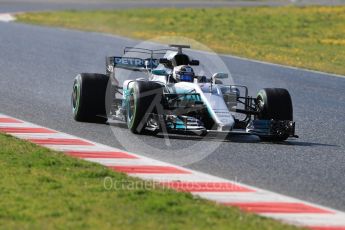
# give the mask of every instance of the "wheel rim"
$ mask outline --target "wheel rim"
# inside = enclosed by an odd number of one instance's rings
[[[79,84],[74,84],[73,88],[72,99],[72,103],[73,111],[75,114],[78,110],[80,98],[80,95]]]
[[[264,116],[265,110],[264,112],[265,105],[262,95],[259,94],[257,97],[257,109],[259,113],[257,117],[257,118],[262,119],[266,118],[265,117],[265,114]]]
[[[130,128],[133,124],[135,111],[136,109],[136,104],[135,106],[136,100],[134,91],[133,88],[130,92],[128,103],[127,116],[128,121],[128,125]]]
[[[265,105],[263,100],[261,96],[258,96],[257,101],[257,105],[259,109],[259,111],[263,111],[264,105]]]

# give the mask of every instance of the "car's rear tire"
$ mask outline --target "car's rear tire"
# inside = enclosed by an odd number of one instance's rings
[[[293,109],[291,97],[289,93],[286,89],[280,88],[266,88],[259,91],[257,97],[257,105],[259,112],[258,119],[267,120],[279,120],[286,121],[284,120],[293,121]],[[263,136],[259,136],[261,140],[266,141],[283,141],[287,139],[289,135],[285,135],[281,136],[269,136],[271,137]]]
[[[163,90],[162,85],[158,83],[154,82],[146,81],[136,81],[133,87],[131,87],[129,94],[129,100],[127,100],[127,125],[131,132],[138,134],[141,134],[145,132],[145,128],[149,117],[147,114],[152,113],[157,113],[158,106],[160,106]]]
[[[82,73],[77,75],[74,81],[71,101],[72,107],[73,117],[76,121],[85,122],[94,122],[103,123],[107,121],[106,114],[106,104],[105,100],[107,87],[109,79],[108,75],[93,73]]]

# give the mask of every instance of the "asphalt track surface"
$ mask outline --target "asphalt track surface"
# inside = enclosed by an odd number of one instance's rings
[[[296,130],[301,138],[294,140],[290,140],[282,144],[261,143],[256,137],[233,137],[227,140],[215,139],[200,140],[192,138],[170,138],[167,143],[163,137],[139,136],[131,134],[127,129],[117,126],[76,122],[72,119],[70,105],[70,95],[74,76],[81,72],[104,72],[104,57],[108,55],[121,54],[123,46],[136,45],[139,41],[100,34],[11,23],[0,23],[0,112],[15,117],[108,145],[118,147],[157,159],[186,166],[190,168],[291,196],[345,211],[345,183],[344,179],[345,167],[345,124],[344,120],[345,104],[345,78],[324,74],[264,64],[226,56],[221,57],[231,71],[235,83],[247,85],[252,96],[263,87],[283,87],[289,90],[293,98],[295,120],[297,125]],[[209,154],[203,155],[205,149],[210,148]],[[192,155],[192,161],[187,157]]]

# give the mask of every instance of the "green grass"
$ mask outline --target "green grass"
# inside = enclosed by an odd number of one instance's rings
[[[221,53],[225,53],[277,63],[284,64],[340,74],[345,74],[345,6],[327,7],[323,6],[301,7],[281,7],[231,8],[191,9],[139,9],[103,11],[69,11],[19,14],[17,19],[21,22],[62,27],[91,31],[96,31],[122,35],[142,39],[150,39],[162,36],[181,36],[197,40],[214,50]]]
[[[234,208],[217,205],[211,202],[196,198],[186,193],[179,193],[151,185],[152,189],[137,188],[133,190],[133,183],[143,183],[138,179],[130,178],[125,175],[111,171],[100,165],[68,157],[61,153],[51,151],[0,133],[0,229],[7,229],[142,229],[234,229],[238,230],[257,229],[297,229],[265,218],[250,214],[244,213]],[[103,183],[105,177],[111,177],[113,181],[123,182],[125,186],[110,190],[105,189]]]

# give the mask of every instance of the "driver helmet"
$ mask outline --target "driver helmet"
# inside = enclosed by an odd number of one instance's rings
[[[180,66],[174,67],[173,74],[173,78],[178,82],[193,82],[194,80],[194,75],[195,77],[194,71],[190,66],[186,65],[182,65]]]

